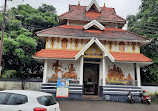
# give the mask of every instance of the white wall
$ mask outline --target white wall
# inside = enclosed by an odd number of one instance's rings
[[[147,92],[152,93],[158,92],[158,86],[141,86],[142,90],[146,90]]]
[[[5,90],[22,90],[22,82],[12,82],[6,81],[8,82],[0,81],[0,89]],[[31,90],[40,91],[41,90],[41,86],[42,82],[25,82],[25,84],[24,89],[27,90]]]

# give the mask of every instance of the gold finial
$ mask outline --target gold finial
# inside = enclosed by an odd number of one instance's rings
[[[105,6],[105,1],[104,3],[104,8]]]
[[[80,0],[78,2],[78,6],[80,6]]]

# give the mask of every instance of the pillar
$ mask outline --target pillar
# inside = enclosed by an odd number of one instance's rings
[[[47,78],[48,66],[48,60],[45,60],[44,64],[44,68],[43,79],[43,84],[47,83]]]
[[[106,75],[105,71],[105,67],[106,69],[105,64],[105,56],[102,60],[102,71],[103,77],[102,75],[103,79],[103,84],[102,82],[103,86],[105,86],[105,73]]]
[[[136,65],[137,77],[137,86],[140,87],[141,87],[141,82],[140,71],[140,67],[137,63]]]
[[[84,59],[83,56],[81,56],[80,61],[80,85],[83,85],[83,63]]]

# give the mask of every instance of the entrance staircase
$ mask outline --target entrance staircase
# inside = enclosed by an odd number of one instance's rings
[[[127,101],[127,95],[129,92],[130,91],[134,97],[136,102],[140,102],[140,100],[139,95],[141,91],[142,93],[142,91],[141,87],[131,86],[120,86],[106,85],[108,86],[104,86],[101,88],[102,90],[101,92],[103,93],[101,94],[104,99],[108,101],[115,101],[120,102],[118,101],[125,102]]]
[[[96,95],[83,95],[82,100],[89,101],[105,101],[103,98]]]
[[[66,99],[69,99],[74,100],[72,99],[78,100],[82,99],[82,85],[76,84],[70,84],[69,87],[69,98]],[[45,83],[47,84],[42,84],[41,89],[42,92],[50,93],[53,94],[54,97],[56,97],[56,93],[57,83]]]

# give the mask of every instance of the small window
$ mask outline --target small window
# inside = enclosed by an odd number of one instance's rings
[[[27,102],[28,102],[27,97],[23,95],[17,94],[11,94],[7,102],[7,105],[18,105],[23,104]]]
[[[5,97],[6,99],[7,94],[8,93],[0,93],[0,104],[3,104]]]
[[[39,103],[40,104],[46,106],[48,106],[56,104],[56,100],[51,96],[41,96],[43,97],[38,97],[37,99]]]

